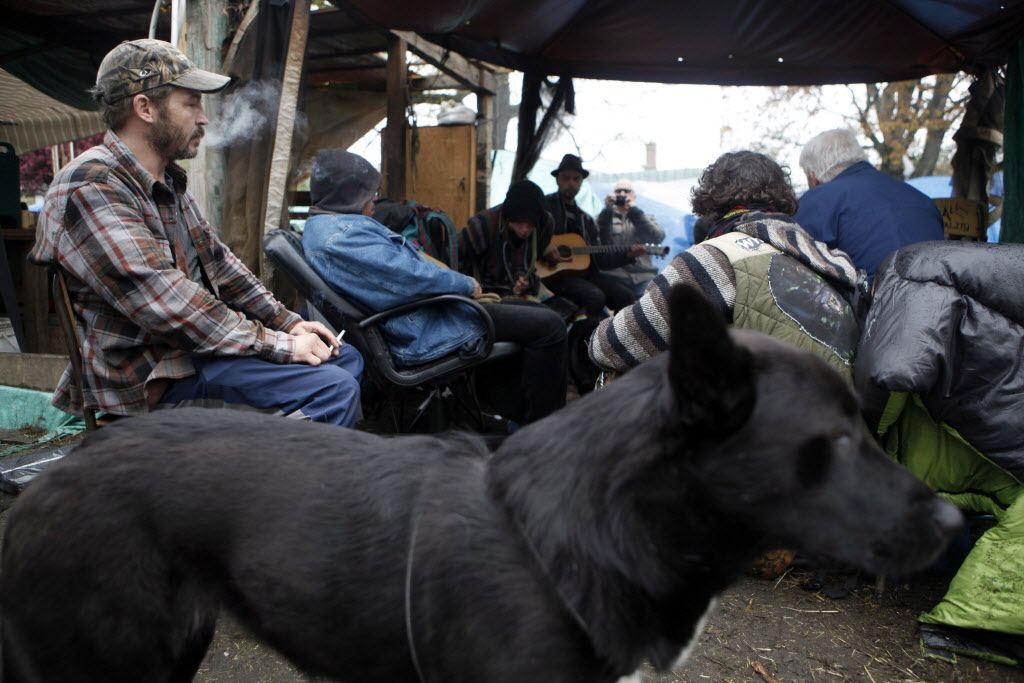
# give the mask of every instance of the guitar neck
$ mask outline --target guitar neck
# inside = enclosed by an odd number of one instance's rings
[[[569,247],[573,254],[612,254],[616,252],[625,252],[633,249],[634,245],[605,245],[598,247]],[[658,255],[662,252],[662,248],[644,246],[644,250],[647,254]]]
[[[572,253],[581,255],[586,254],[594,254],[607,253],[624,252],[629,250],[635,245],[604,245],[600,246],[570,247]]]

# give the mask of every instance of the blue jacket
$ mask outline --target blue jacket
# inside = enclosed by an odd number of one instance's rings
[[[809,190],[800,199],[799,208],[793,219],[815,239],[847,253],[858,267],[866,271],[870,279],[884,257],[902,246],[923,241],[944,239],[943,224],[940,213],[931,199],[911,186],[875,169],[867,162],[858,162],[845,170],[832,180]]]
[[[474,289],[473,279],[457,272],[443,269],[421,258],[416,250],[405,239],[368,216],[348,214],[320,214],[312,217],[305,224],[303,242],[306,258],[316,272],[329,284],[365,310],[377,312],[415,300],[441,294],[470,295]],[[421,308],[388,320],[381,327],[397,365],[415,365],[437,359],[463,346],[481,344],[485,333],[485,327],[475,310],[459,303]]]

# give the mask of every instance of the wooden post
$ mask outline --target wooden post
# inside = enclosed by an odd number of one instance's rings
[[[382,162],[385,179],[385,195],[391,199],[398,201],[404,200],[405,188],[406,146],[407,70],[406,63],[407,47],[405,41],[393,35],[388,36],[387,83],[387,126],[384,132]]]
[[[479,212],[489,207],[489,191],[492,168],[492,129],[495,111],[494,102],[494,96],[486,93],[477,93],[477,105],[478,113],[477,128],[476,199],[474,211]]]
[[[186,54],[198,68],[222,74],[221,47],[227,36],[227,17],[221,0],[193,0],[187,4],[186,19],[188,28],[184,50]],[[201,213],[219,233],[223,220],[223,193],[226,174],[226,158],[224,150],[200,145],[198,154],[189,164],[189,189],[199,205]],[[219,114],[222,98],[221,94],[208,94],[203,96],[203,103],[208,119],[215,122]]]

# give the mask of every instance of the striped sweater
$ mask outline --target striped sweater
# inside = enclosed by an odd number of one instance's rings
[[[730,261],[722,251],[707,243],[700,243],[676,256],[662,272],[648,285],[643,296],[633,305],[602,321],[591,337],[589,348],[590,357],[600,368],[624,371],[669,348],[668,296],[673,285],[684,283],[700,288],[712,303],[731,321],[736,294],[736,277]],[[753,212],[740,217],[730,229],[756,238],[793,257],[827,280],[846,296],[853,299],[855,289],[864,287],[865,280],[846,254],[814,240],[790,217],[782,214]]]

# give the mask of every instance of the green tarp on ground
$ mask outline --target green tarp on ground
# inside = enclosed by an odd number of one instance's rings
[[[0,385],[0,432],[17,432],[30,433],[35,439],[30,443],[15,443],[7,441],[0,441],[0,457],[39,446],[50,441],[82,432],[85,428],[84,422],[79,418],[68,414],[52,406],[50,393]]]

